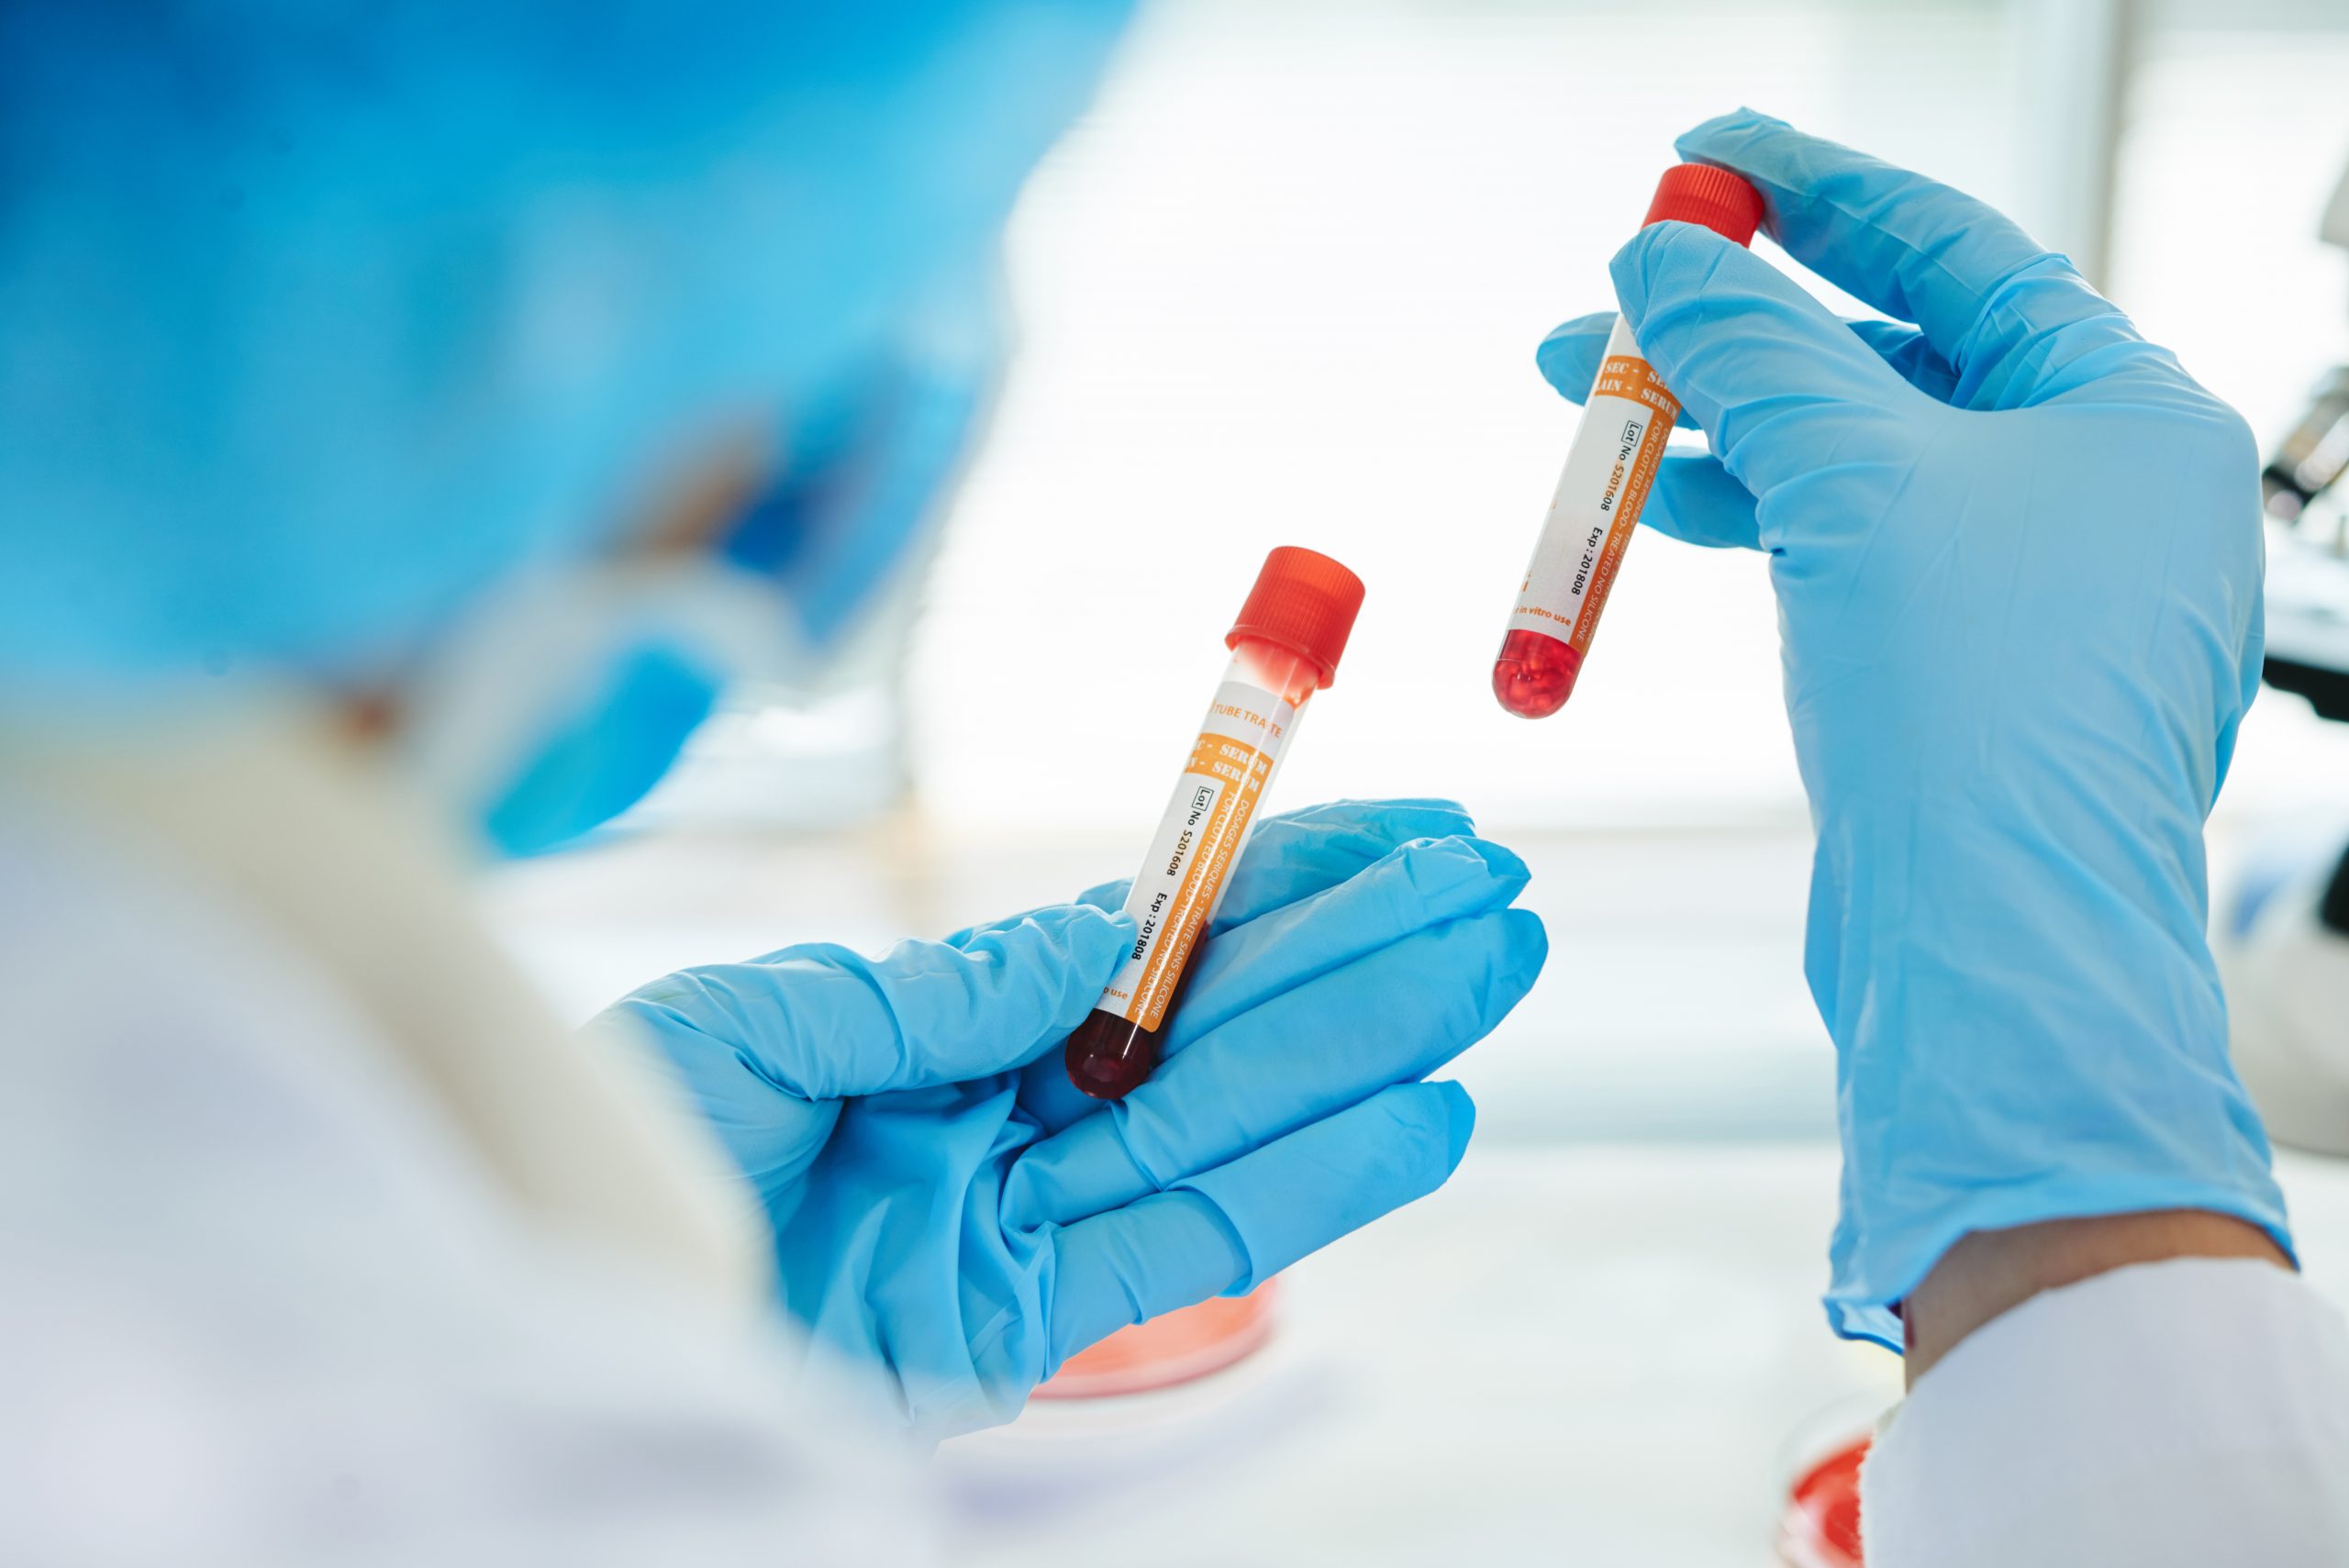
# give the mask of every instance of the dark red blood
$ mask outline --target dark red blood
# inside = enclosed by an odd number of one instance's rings
[[[1160,1059],[1159,1035],[1117,1014],[1097,1008],[1066,1040],[1063,1060],[1070,1081],[1086,1095],[1104,1100],[1119,1100],[1148,1079]]]

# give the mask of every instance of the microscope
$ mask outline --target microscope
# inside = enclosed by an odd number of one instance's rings
[[[2215,943],[2229,1004],[2232,1056],[2277,1143],[2349,1157],[2349,848],[2337,823],[2321,840],[2255,853],[2221,909]],[[2322,377],[2303,413],[2265,466],[2261,476],[2267,529],[2266,684],[2304,697],[2326,718],[2349,723],[2349,485],[2339,483],[2349,470],[2349,364]],[[2328,203],[2319,237],[2349,250],[2349,172]]]

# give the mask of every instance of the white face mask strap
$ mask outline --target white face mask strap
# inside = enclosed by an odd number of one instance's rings
[[[522,574],[473,608],[416,669],[407,683],[398,749],[407,771],[435,796],[479,811],[512,783],[557,728],[570,720],[615,663],[631,651],[657,647],[685,654],[721,680],[750,678],[784,682],[804,677],[817,662],[790,605],[773,584],[706,558],[649,563],[586,563]]]

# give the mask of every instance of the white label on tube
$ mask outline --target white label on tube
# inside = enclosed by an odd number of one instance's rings
[[[1586,652],[1606,598],[1654,474],[1679,406],[1642,357],[1627,324],[1619,317],[1609,337],[1599,373],[1576,428],[1551,506],[1508,626],[1540,631]]]
[[[1245,843],[1259,804],[1295,732],[1298,711],[1281,697],[1250,683],[1229,680],[1219,685],[1125,906],[1139,928],[1127,961],[1107,987],[1097,1006],[1154,1031],[1160,1028],[1177,983],[1219,906],[1230,871]]]

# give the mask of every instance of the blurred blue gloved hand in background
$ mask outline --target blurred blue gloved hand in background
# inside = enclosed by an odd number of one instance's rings
[[[1475,1116],[1464,1090],[1421,1080],[1493,1029],[1531,985],[1547,951],[1539,919],[1510,906],[1528,878],[1517,856],[1478,838],[1460,807],[1435,802],[1340,803],[1267,820],[1245,851],[1152,1080],[1114,1106],[1086,1100],[1065,1082],[1058,1045],[1092,1008],[1132,938],[1117,884],[1097,891],[1098,903],[1047,907],[935,942],[903,942],[877,960],[821,944],[677,973],[634,993],[606,1015],[648,1028],[757,1191],[774,1228],[784,1300],[823,1344],[893,1373],[915,1429],[935,1437],[1008,1418],[1065,1358],[1123,1325],[1258,1283],[1294,1260],[1442,1184],[1461,1158]]]
[[[1780,609],[1787,704],[1818,837],[1806,962],[1812,992],[1837,1046],[1845,1174],[1828,1308],[1840,1331],[1899,1343],[1895,1307],[1963,1233],[2052,1218],[2161,1208],[2209,1209],[2254,1222],[2290,1247],[2265,1134],[2227,1059],[2225,1010],[2207,940],[2203,829],[2260,672],[2262,550],[2255,446],[2244,424],[2056,256],[1983,204],[1932,182],[1743,110],[1703,124],[1677,143],[1683,157],[1735,170],[1763,193],[1766,229],[1797,260],[1897,321],[1842,323],[1768,261],[1688,224],[1647,228],[1613,261],[1614,286],[1642,347],[1713,450],[1665,459],[1643,520],[1685,540],[1766,550]],[[1563,326],[1542,346],[1541,369],[1569,397],[1586,394],[1611,317]]]

